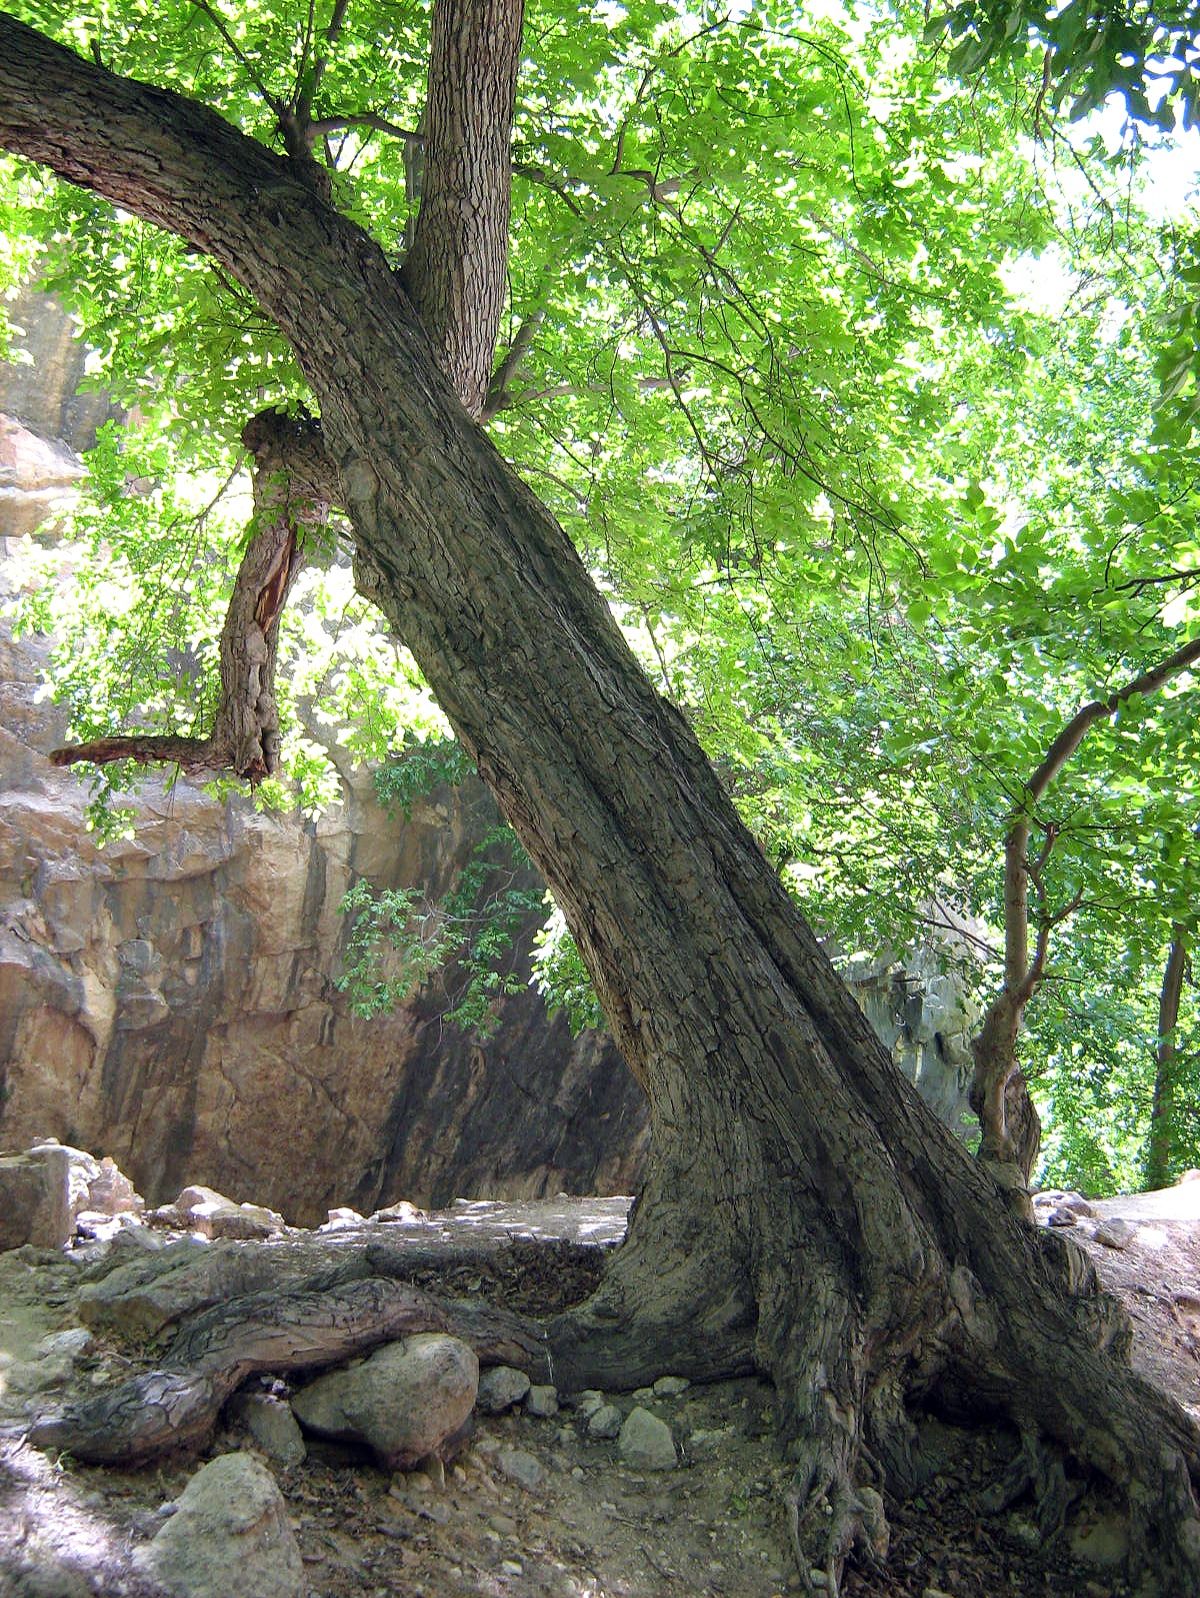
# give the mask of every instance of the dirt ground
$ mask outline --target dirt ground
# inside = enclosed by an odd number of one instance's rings
[[[272,1468],[288,1503],[313,1598],[766,1598],[797,1591],[783,1506],[789,1477],[775,1450],[771,1391],[750,1379],[685,1390],[674,1398],[608,1394],[626,1412],[638,1400],[670,1424],[680,1449],[680,1468],[666,1472],[635,1472],[621,1461],[615,1442],[588,1439],[580,1413],[565,1404],[555,1416],[480,1416],[472,1442],[439,1480],[423,1473],[391,1476],[348,1448],[313,1442],[303,1465]],[[20,1252],[0,1257],[0,1404],[10,1417],[0,1425],[0,1594],[5,1598],[147,1598],[151,1590],[130,1571],[129,1554],[152,1534],[198,1464],[194,1458],[139,1472],[121,1472],[43,1456],[21,1439],[21,1362],[41,1337],[71,1325],[76,1267],[60,1256]],[[976,1495],[999,1475],[1016,1439],[1000,1434],[982,1441],[947,1425],[929,1423],[921,1440],[936,1469],[924,1493],[904,1505],[888,1504],[893,1547],[885,1574],[849,1570],[844,1592],[858,1598],[1128,1598],[1111,1562],[1122,1547],[1119,1520],[1094,1501],[1076,1511],[1070,1541],[1089,1556],[1072,1559],[1069,1545],[1046,1558],[1028,1507],[987,1519],[979,1514]],[[1200,1182],[1173,1202],[1107,1201],[1071,1228],[1135,1320],[1135,1364],[1200,1417]],[[610,1242],[624,1226],[622,1201],[575,1201],[555,1207],[474,1205],[427,1219],[445,1234],[463,1226],[496,1226],[516,1235]],[[77,1367],[83,1382],[110,1380],[125,1356],[102,1342]],[[1106,1248],[1090,1234],[1112,1215],[1125,1216],[1135,1229],[1125,1249]],[[233,1425],[221,1429],[203,1458],[248,1445]],[[522,1310],[554,1288],[525,1281]]]

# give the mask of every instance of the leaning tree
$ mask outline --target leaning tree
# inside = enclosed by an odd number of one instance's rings
[[[885,1545],[879,1488],[902,1492],[921,1475],[913,1417],[932,1405],[984,1424],[1007,1419],[1023,1439],[1008,1490],[1043,1488],[1046,1527],[1064,1507],[1063,1470],[1099,1473],[1126,1496],[1135,1570],[1180,1594],[1200,1583],[1200,1435],[1183,1413],[1128,1370],[1128,1327],[1075,1249],[1007,1213],[990,1172],[968,1157],[899,1075],[727,798],[683,717],[652,690],[567,536],[481,431],[504,287],[511,117],[523,26],[519,0],[439,0],[432,24],[419,218],[401,269],[333,200],[315,97],[324,68],[318,55],[271,106],[279,151],[180,93],[117,75],[10,17],[0,22],[0,144],[185,240],[243,287],[288,340],[310,386],[321,430],[304,429],[303,482],[350,518],[360,581],[410,648],[464,745],[564,909],[618,1043],[651,1102],[654,1156],[628,1235],[594,1297],[547,1328],[560,1384],[637,1385],[666,1368],[703,1380],[758,1369],[775,1383],[782,1434],[795,1465],[792,1511],[805,1586],[813,1563],[834,1593],[851,1544]]]

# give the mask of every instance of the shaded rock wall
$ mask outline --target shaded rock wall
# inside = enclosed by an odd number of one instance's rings
[[[478,784],[438,793],[403,826],[379,810],[364,782],[353,803],[314,824],[259,815],[244,801],[217,802],[186,783],[147,782],[140,793],[135,838],[98,849],[84,826],[85,791],[75,776],[54,770],[20,733],[48,748],[56,737],[32,702],[39,662],[0,630],[0,1144],[18,1147],[46,1134],[115,1158],[151,1202],[166,1201],[188,1180],[268,1204],[298,1223],[313,1223],[338,1202],[368,1211],[401,1197],[440,1204],[458,1195],[536,1197],[558,1191],[628,1191],[636,1182],[646,1138],[641,1097],[612,1046],[592,1035],[573,1041],[530,989],[503,1001],[497,1034],[482,1043],[441,1025],[431,992],[388,1017],[356,1019],[332,987],[346,929],[337,902],[359,874],[358,854],[376,857],[376,886],[421,885],[433,895],[444,889],[495,816]]]
[[[610,1043],[591,1035],[574,1041],[529,989],[502,1001],[500,1027],[485,1044],[442,1026],[432,992],[387,1018],[356,1019],[332,986],[347,928],[336,906],[352,881],[443,891],[496,817],[479,784],[436,794],[405,824],[380,809],[365,773],[350,773],[344,806],[317,823],[258,815],[247,801],[217,802],[190,784],[147,780],[140,791],[135,839],[98,849],[84,826],[85,785],[78,775],[52,769],[43,753],[64,739],[63,715],[42,699],[48,645],[0,624],[0,1146],[21,1146],[46,1135],[114,1157],[152,1203],[171,1198],[187,1180],[267,1203],[298,1223],[320,1221],[329,1205],[348,1203],[367,1211],[399,1198],[439,1204],[459,1195],[523,1198],[559,1192],[628,1192],[637,1182],[647,1138],[643,1099]],[[36,298],[12,313],[35,364],[0,368],[0,539],[12,540],[39,526],[71,490],[106,406],[73,397],[85,358],[66,318]],[[12,560],[0,572],[0,589],[20,579]]]

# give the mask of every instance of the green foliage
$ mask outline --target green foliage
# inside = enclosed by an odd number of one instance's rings
[[[768,4],[743,12],[649,0],[580,11],[541,0],[530,8],[517,113],[508,342],[532,334],[491,429],[498,445],[561,516],[655,679],[691,719],[752,829],[818,926],[846,952],[901,950],[949,918],[978,927],[977,989],[996,983],[1002,918],[1001,838],[1037,764],[1072,712],[1168,654],[1200,626],[1200,483],[1196,240],[1140,218],[1095,140],[1050,159],[1022,137],[1013,97],[1043,123],[1054,102],[1081,113],[1116,89],[1146,123],[1194,115],[1189,13],[962,0],[921,47],[921,10]],[[140,430],[104,433],[65,550],[49,555],[21,602],[22,624],[56,631],[58,688],[81,738],[143,722],[192,731],[211,707],[215,640],[247,513],[235,438],[263,399],[303,400],[304,382],[270,324],[199,256],[91,198],[8,165],[0,168],[3,218],[35,217],[0,257],[0,286],[31,263],[70,300],[97,352],[94,378],[142,416]],[[1187,678],[1095,729],[1033,819],[1057,832],[1043,887],[1051,913],[1082,897],[1053,939],[1052,979],[1033,1010],[1026,1058],[1048,1111],[1050,1171],[1096,1187],[1136,1171],[1164,925],[1194,922],[1200,724]],[[337,790],[323,746],[337,741],[380,767],[379,793],[407,818],[417,797],[469,767],[403,651],[371,619],[336,560],[307,572],[284,626],[286,797],[316,808]],[[38,0],[20,14],[125,72],[201,97],[251,134],[280,146],[270,102],[302,95],[330,8],[115,5],[90,15]],[[509,841],[495,837],[440,902],[355,890],[344,989],[371,1013],[438,977],[463,1025],[486,1026],[528,892]],[[311,109],[326,122],[334,198],[400,260],[414,211],[403,142],[377,126],[416,127],[423,97],[425,11],[370,3],[348,9]],[[538,983],[577,1028],[598,1018],[579,953],[559,920],[537,955]],[[1151,42],[1168,99],[1158,109],[1142,82]],[[1027,68],[1043,43],[1052,49],[1045,96]],[[988,61],[988,78],[967,91],[949,77]]]
[[[373,778],[378,796],[385,806],[399,808],[405,820],[411,820],[413,804],[443,783],[454,788],[475,771],[473,763],[456,739],[438,737],[422,738],[411,728],[404,728],[401,749],[373,772]]]
[[[589,1028],[604,1030],[607,1023],[576,943],[560,911],[554,910],[539,933],[535,946],[534,980],[550,1015],[563,1014],[574,1037]]]
[[[367,1018],[390,1011],[402,1003],[433,973],[440,970],[455,947],[454,934],[437,908],[427,905],[417,889],[373,889],[362,880],[344,895],[338,910],[352,919],[343,960],[343,972],[335,981],[335,988],[348,994],[352,1013]]]
[[[374,889],[361,881],[346,894],[339,908],[350,920],[342,974],[334,986],[350,995],[351,1010],[364,1017],[384,1013],[411,999],[422,985],[440,978],[443,1022],[487,1038],[498,1023],[497,998],[522,990],[526,979],[513,967],[517,937],[526,920],[543,906],[544,891],[532,883],[532,866],[512,829],[498,823],[480,839],[446,891],[435,901],[416,889]],[[377,791],[383,803],[397,806],[409,822],[415,803],[441,784],[456,786],[474,771],[473,763],[454,739],[420,736],[408,728],[400,750],[373,774]]]

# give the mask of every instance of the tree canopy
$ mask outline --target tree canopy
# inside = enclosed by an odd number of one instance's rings
[[[964,968],[983,996],[994,986],[1003,939],[1003,834],[1037,763],[1078,706],[1172,653],[1196,628],[1188,237],[1130,207],[1097,143],[1071,136],[1016,69],[964,87],[945,74],[975,58],[924,44],[916,13],[689,10],[654,5],[528,17],[513,129],[512,249],[499,347],[483,408],[496,442],[563,519],[658,683],[691,717],[765,848],[843,949],[902,950],[947,913],[979,921],[982,964]],[[250,512],[239,437],[259,403],[303,404],[308,388],[272,322],[206,255],[95,198],[11,162],[5,169],[10,281],[36,271],[80,316],[100,381],[138,420],[102,434],[76,521],[75,585],[31,591],[22,616],[60,636],[58,684],[82,741],[152,719],[176,734],[207,724],[216,701],[216,640]],[[1051,1174],[1093,1185],[1135,1179],[1150,1108],[1156,996],[1173,926],[1193,924],[1196,720],[1184,679],[1093,732],[1036,816],[1056,833],[1038,912],[1051,918],[1080,901],[1055,934],[1049,985],[1033,1007],[1027,1059],[1052,1110]],[[280,140],[280,106],[300,119],[342,206],[403,260],[420,206],[425,63],[420,8],[221,9],[191,2],[146,21],[135,5],[95,16],[37,6],[27,16],[115,69],[197,94],[253,135]],[[335,521],[284,618],[286,770],[309,806],[336,795],[328,739],[377,762],[410,731],[446,733],[411,661],[352,594]],[[1138,1134],[1110,1128],[1112,1092],[1133,1098]],[[111,794],[129,775],[103,771],[95,817],[112,826]],[[949,30],[986,36],[978,15],[957,9]],[[1184,1114],[1176,1165],[1200,1146]]]
[[[1180,1591],[1200,1574],[1200,1443],[1190,1422],[1126,1370],[1127,1328],[1068,1246],[1003,1208],[1016,1162],[1003,1136],[972,1163],[903,1084],[780,881],[800,891],[818,925],[855,949],[964,909],[984,914],[1009,1034],[1076,928],[1096,927],[1128,954],[1130,988],[1192,932],[1195,594],[1191,368],[1163,362],[1161,328],[1184,326],[1188,280],[1172,235],[1107,194],[1103,164],[1057,129],[1038,147],[1050,97],[997,55],[984,82],[963,85],[915,12],[639,7],[521,13],[511,0],[439,0],[432,19],[400,5],[237,9],[192,0],[167,12],[114,9],[95,19],[38,5],[0,23],[0,144],[80,187],[57,189],[25,165],[10,169],[10,206],[37,207],[44,274],[78,306],[116,394],[139,409],[140,433],[105,441],[93,527],[171,619],[210,582],[193,549],[245,438],[289,559],[336,512],[352,530],[356,587],[379,605],[561,905],[602,1008],[651,1103],[655,1152],[629,1237],[593,1298],[547,1330],[564,1381],[636,1380],[660,1358],[697,1377],[758,1368],[772,1375],[796,1476],[788,1507],[802,1582],[836,1594],[846,1556],[885,1557],[884,1489],[912,1490],[921,1478],[914,1414],[943,1403],[983,1425],[1006,1414],[1023,1438],[1001,1497],[1034,1490],[1047,1536],[1065,1523],[1067,1467],[1101,1474],[1126,1496],[1133,1562]],[[221,687],[262,709],[281,590],[276,562],[220,643]],[[94,1449],[103,1405],[41,1438]],[[214,624],[146,641],[213,655]],[[1080,936],[1083,1004],[1106,951]],[[282,483],[261,471],[263,435],[283,441]],[[1004,1098],[1016,1068],[1010,1052],[984,1085]],[[668,696],[639,672],[615,616]],[[757,847],[728,801],[732,791],[767,848]]]

